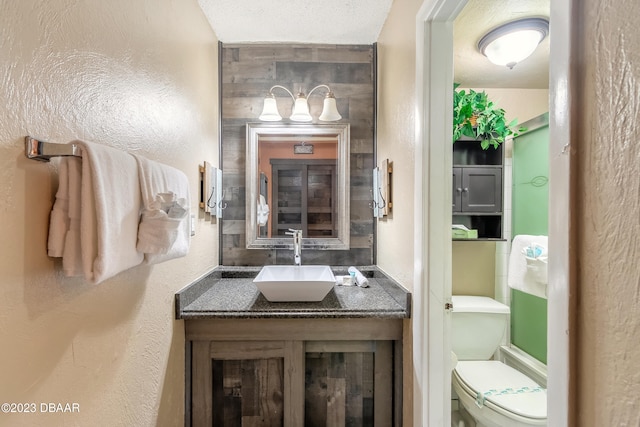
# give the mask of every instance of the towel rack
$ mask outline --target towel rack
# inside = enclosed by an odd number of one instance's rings
[[[27,158],[40,161],[49,162],[51,157],[68,156],[72,156],[81,157],[81,156],[78,144],[73,143],[63,144],[51,143],[38,140],[29,136],[25,136],[25,154]]]

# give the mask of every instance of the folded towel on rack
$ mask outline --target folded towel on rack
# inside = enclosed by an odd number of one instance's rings
[[[67,176],[69,195],[68,213],[69,223],[68,230],[65,237],[64,248],[62,256],[63,271],[67,277],[79,276],[83,275],[84,271],[82,260],[81,236],[80,232],[81,224],[81,209],[82,201],[81,197],[82,175],[82,162],[80,158],[70,157],[66,159],[68,176]]]
[[[109,147],[82,141],[74,141],[78,146],[82,159],[75,157],[67,157],[60,160],[60,183],[51,216],[48,247],[50,257],[62,257],[63,272],[67,277],[84,276],[87,281],[97,284],[127,269],[140,264],[143,260],[143,255],[136,250],[136,241],[140,200],[137,166],[132,156],[128,154]]]
[[[80,228],[82,257],[85,277],[93,283],[98,283],[134,266],[141,264],[144,258],[136,249],[137,236],[141,199],[137,165],[135,159],[129,154],[107,146],[85,142],[77,141],[82,155],[82,196]]]
[[[547,236],[520,235],[516,235],[512,241],[509,259],[507,282],[508,286],[526,293],[543,298],[547,299],[547,256],[548,240]]]
[[[137,249],[144,254],[146,264],[153,264],[184,256],[188,253],[190,242],[189,211],[190,201],[188,179],[183,172],[170,166],[164,165],[134,154],[138,167],[142,204],[141,218],[138,232]]]
[[[103,145],[74,140],[80,157],[67,157],[60,159],[60,184],[51,214],[48,245],[48,254],[53,257],[61,257],[65,276],[84,276],[90,283],[99,283],[145,261],[150,264],[161,262],[187,254],[190,242],[189,211],[189,186],[185,174],[174,168]]]
[[[68,158],[62,158],[60,163],[58,172],[59,178],[59,182],[54,204],[50,216],[49,232],[47,248],[49,257],[63,257],[64,246],[66,235],[69,229],[69,183]]]

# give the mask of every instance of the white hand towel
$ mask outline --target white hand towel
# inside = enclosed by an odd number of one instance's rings
[[[56,195],[56,199],[51,213],[48,244],[48,255],[52,257],[61,257],[64,274],[68,277],[82,276],[84,272],[82,262],[82,254],[80,238],[81,198],[82,168],[82,162],[80,158],[71,157],[60,159],[59,174],[59,187]]]
[[[258,200],[257,209],[257,221],[259,226],[263,226],[267,225],[268,220],[270,211],[264,196],[260,195]]]
[[[138,236],[137,249],[144,253],[146,263],[153,264],[184,256],[188,253],[190,242],[189,211],[190,204],[189,185],[186,175],[180,170],[145,158],[134,154],[138,167],[143,207]]]
[[[517,235],[512,241],[509,259],[507,282],[509,287],[516,289],[529,294],[547,299],[547,281],[546,270],[548,239],[547,236]],[[538,257],[526,257],[526,248],[533,248],[535,247],[541,247],[541,251]]]
[[[167,254],[178,238],[179,230],[182,221],[185,217],[187,212],[184,199],[177,199],[173,192],[156,194],[156,199],[150,203],[149,207],[142,209],[141,221],[139,226],[137,247],[138,251],[148,254]]]
[[[361,287],[367,287],[369,286],[367,278],[357,269],[352,266],[348,268],[348,272],[351,273],[355,273],[355,280],[357,285]]]
[[[137,165],[135,159],[129,154],[107,146],[79,141],[75,141],[80,147],[82,155],[82,197],[80,226],[82,258],[85,277],[93,283],[99,283],[127,269],[140,264],[144,260],[143,255],[136,250],[136,245],[141,199]]]

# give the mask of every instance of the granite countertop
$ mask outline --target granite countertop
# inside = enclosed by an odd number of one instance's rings
[[[411,294],[395,281],[389,278],[375,266],[357,267],[368,278],[369,288],[363,288],[356,286],[335,286],[321,302],[269,302],[258,290],[253,281],[261,267],[218,267],[206,276],[177,292],[175,300],[176,318],[182,319],[229,318],[394,318],[410,318]],[[348,274],[345,267],[334,267],[335,276]]]

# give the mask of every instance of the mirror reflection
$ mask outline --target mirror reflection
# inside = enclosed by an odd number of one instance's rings
[[[320,125],[247,124],[247,248],[262,248],[285,247],[291,246],[291,238],[284,234],[291,229],[302,230],[303,248],[348,249],[348,188],[349,126],[344,124]]]
[[[337,138],[285,136],[266,136],[258,139],[259,196],[260,204],[258,212],[259,237],[283,236],[288,229],[302,230],[303,237],[336,237],[337,216],[336,212],[337,186]],[[274,207],[271,216],[269,207]]]

